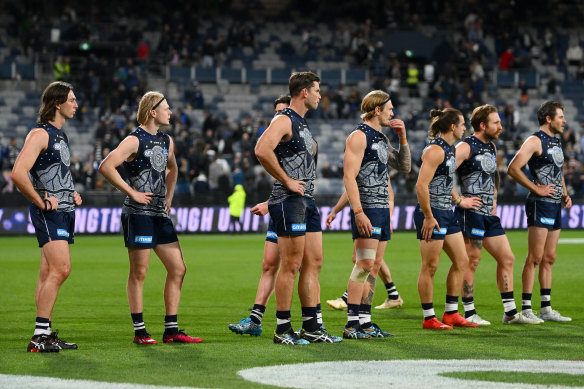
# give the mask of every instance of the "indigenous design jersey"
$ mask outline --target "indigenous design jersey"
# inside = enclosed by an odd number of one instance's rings
[[[456,163],[454,151],[454,147],[450,145],[443,139],[439,137],[430,142],[426,149],[432,145],[440,146],[444,152],[444,160],[438,167],[435,172],[433,179],[429,184],[430,206],[439,209],[448,210],[452,210],[452,194],[454,175],[456,168]]]
[[[533,134],[541,140],[542,148],[542,152],[540,156],[533,155],[528,162],[528,166],[533,179],[542,185],[554,184],[556,191],[552,197],[540,197],[530,192],[527,197],[555,203],[560,203],[563,192],[562,177],[564,159],[564,155],[562,149],[559,138],[549,136],[541,130]]]
[[[467,143],[470,147],[470,158],[461,163],[458,169],[458,174],[460,179],[462,194],[467,197],[480,197],[482,204],[479,209],[470,211],[485,215],[491,215],[493,206],[495,185],[495,176],[497,167],[495,146],[492,142],[484,143],[473,135],[464,139],[463,142]]]
[[[124,162],[124,166],[128,175],[129,185],[141,192],[145,193],[149,192],[153,193],[152,200],[148,205],[137,203],[127,195],[123,205],[122,213],[133,214],[140,214],[152,216],[167,216],[165,209],[166,185],[166,169],[169,150],[170,140],[169,136],[159,131],[154,136],[140,127],[139,127],[127,136],[136,136],[139,141],[139,146],[138,151],[134,159],[130,162]]]
[[[361,123],[357,126],[356,131],[362,131],[366,136],[367,143],[359,172],[356,178],[362,208],[389,208],[388,175],[388,165],[389,149],[387,139],[382,133],[363,123]]]
[[[290,108],[286,108],[280,113],[289,117],[292,124],[292,138],[286,142],[280,142],[274,151],[280,165],[287,175],[293,179],[306,182],[304,196],[309,198],[313,198],[314,185],[314,181],[316,177],[316,154],[314,148],[313,138],[306,122],[307,121]],[[288,197],[298,195],[290,191],[280,181],[275,181],[274,186],[269,201],[270,204],[279,203],[283,201]]]
[[[70,168],[70,152],[68,144],[68,139],[64,132],[49,123],[38,126],[48,133],[49,137],[47,149],[39,155],[29,173],[30,178],[34,188],[43,200],[46,192],[49,197],[54,196],[58,201],[58,211],[63,212],[69,212],[75,210],[74,199],[74,185]]]

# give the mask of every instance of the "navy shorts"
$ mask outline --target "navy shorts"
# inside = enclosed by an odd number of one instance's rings
[[[561,220],[561,203],[557,203],[527,198],[525,205],[525,211],[527,218],[527,222],[528,226],[532,226],[541,227],[554,230],[557,229],[561,229],[562,225]]]
[[[462,230],[463,236],[476,240],[481,240],[488,237],[500,236],[506,234],[501,224],[499,217],[494,215],[484,215],[464,209],[456,208],[455,213],[460,226]]]
[[[390,224],[390,219],[389,208],[368,208],[362,210],[369,219],[373,227],[373,231],[370,239],[376,239],[380,241],[387,241],[391,239]],[[364,238],[360,235],[355,222],[355,216],[352,209],[350,212],[352,235],[353,239]]]
[[[271,242],[277,244],[278,242],[278,237],[276,232],[275,225],[271,217],[270,217],[268,226],[268,230],[266,234],[266,239],[264,239],[268,242]]]
[[[139,214],[122,214],[121,219],[124,235],[125,246],[144,249],[153,248],[160,244],[166,244],[178,241],[177,235],[171,220],[169,217],[159,216],[151,216]]]
[[[313,199],[300,196],[287,197],[283,202],[269,205],[269,210],[270,216],[274,223],[277,236],[303,236],[307,232],[318,232],[322,231],[321,226],[321,215]]]
[[[35,229],[37,239],[40,247],[42,246],[51,240],[66,240],[70,244],[74,244],[75,216],[75,211],[65,212],[53,211],[45,212],[41,211],[37,206],[32,205],[29,210],[32,223]]]
[[[456,217],[452,210],[444,210],[431,207],[431,210],[434,217],[439,224],[440,230],[435,228],[430,239],[443,240],[446,235],[454,234],[460,232],[461,230]],[[424,215],[420,208],[419,203],[414,210],[414,220],[417,232],[417,238],[421,240],[424,239],[421,230],[424,220]]]

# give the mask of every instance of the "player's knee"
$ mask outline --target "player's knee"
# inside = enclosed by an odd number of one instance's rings
[[[350,276],[350,280],[359,283],[363,284],[367,278],[368,274],[369,276],[369,271],[366,270],[357,264],[355,264],[351,274]]]
[[[432,277],[434,277],[435,274],[438,268],[438,263],[436,262],[437,263],[431,262],[433,263],[426,263],[422,265],[422,272],[426,273]]]
[[[469,269],[474,272],[475,272],[478,266],[480,261],[480,257],[476,257],[470,256],[469,258],[468,265],[468,269]]]
[[[556,254],[554,253],[545,253],[542,259],[542,264],[549,265],[551,265],[550,266],[554,264],[556,259]]]
[[[68,265],[60,267],[56,272],[56,275],[60,282],[64,282],[69,276],[71,271],[71,266],[69,265]]]
[[[515,261],[515,256],[512,254],[508,254],[510,255],[503,256],[500,260],[501,265],[505,268],[511,268],[511,270],[513,266]]]
[[[145,280],[148,268],[146,267],[142,267],[138,268],[132,268],[130,271],[129,277],[130,279],[135,281],[142,282]]]
[[[265,274],[274,275],[277,273],[278,269],[278,263],[274,263],[270,261],[264,261],[262,264],[262,274]]]

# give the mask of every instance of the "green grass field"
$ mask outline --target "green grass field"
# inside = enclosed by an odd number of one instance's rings
[[[78,236],[72,248],[72,274],[62,287],[53,315],[53,325],[65,339],[79,344],[79,350],[48,354],[25,353],[34,325],[35,312],[34,296],[40,253],[34,237],[0,237],[0,374],[31,375],[141,384],[219,388],[263,386],[243,380],[237,373],[240,369],[283,364],[356,360],[455,359],[489,359],[582,360],[584,356],[583,263],[584,243],[558,245],[551,304],[563,314],[573,318],[572,323],[547,323],[537,326],[505,326],[501,323],[502,305],[495,281],[495,262],[486,252],[477,272],[475,287],[475,304],[480,315],[494,324],[489,327],[438,332],[421,330],[422,315],[416,286],[420,260],[418,244],[413,233],[396,232],[385,254],[397,287],[405,302],[403,309],[373,311],[373,321],[394,334],[396,338],[365,341],[345,341],[340,344],[317,344],[299,347],[273,345],[272,336],[275,326],[275,299],[271,299],[264,317],[262,337],[239,336],[229,332],[227,325],[247,316],[253,301],[261,270],[263,236],[184,235],[180,239],[188,269],[179,314],[179,325],[189,333],[204,338],[203,344],[140,346],[132,344],[133,330],[126,297],[127,257],[121,236]],[[328,299],[339,297],[345,288],[351,268],[351,241],[349,233],[327,233],[323,237],[325,258],[321,278],[321,293],[324,320],[330,333],[340,335],[346,319],[346,312],[332,310],[323,303]],[[165,271],[153,253],[144,291],[144,316],[147,327],[152,336],[160,341],[163,330],[164,309],[162,293]],[[496,372],[455,374],[458,378],[574,386],[582,385],[584,375],[513,374]],[[526,252],[526,231],[508,233],[516,257],[515,276],[515,300],[521,306],[521,271]],[[436,278],[434,305],[440,318],[444,307],[446,273],[450,263],[447,257],[443,257]],[[296,296],[292,310],[293,328],[300,328],[300,307]],[[374,305],[379,304],[387,297],[382,283],[378,282]],[[561,238],[584,238],[583,231],[563,231]],[[536,281],[533,300],[535,309],[539,309],[539,285]]]

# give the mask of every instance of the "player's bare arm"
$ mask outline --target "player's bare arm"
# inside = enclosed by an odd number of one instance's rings
[[[139,140],[134,136],[127,136],[120,144],[120,145],[109,154],[100,165],[99,172],[115,187],[127,195],[135,201],[141,204],[150,204],[153,193],[143,193],[136,190],[126,183],[115,169],[125,161],[131,161],[135,156],[139,147]]]
[[[290,140],[292,136],[292,127],[290,119],[286,115],[281,115],[274,118],[270,125],[262,135],[258,141],[255,148],[255,154],[258,159],[264,168],[270,175],[283,184],[291,191],[299,194],[304,195],[305,182],[292,179],[285,172],[280,165],[276,156],[274,150],[280,142],[284,142]]]
[[[518,152],[511,161],[508,168],[508,174],[518,183],[530,191],[542,197],[551,197],[556,192],[555,185],[551,184],[545,185],[538,184],[533,182],[523,173],[522,169],[533,155],[540,155],[542,151],[542,147],[540,139],[534,136],[530,136],[523,144]]]
[[[45,209],[45,199],[51,203],[46,207],[55,210],[58,208],[58,200],[53,196],[49,197],[46,193],[44,199],[36,192],[28,175],[39,155],[46,150],[48,146],[49,136],[47,132],[40,128],[36,128],[31,131],[26,138],[24,145],[16,160],[12,171],[11,178],[15,185],[23,195],[40,209]]]
[[[424,215],[424,221],[421,231],[425,241],[429,241],[431,237],[434,228],[439,229],[439,225],[432,213],[430,204],[429,185],[433,178],[437,168],[444,160],[444,153],[441,147],[436,145],[431,145],[422,153],[422,164],[416,185],[416,192],[418,201],[420,208]]]
[[[344,183],[349,201],[355,213],[355,220],[357,228],[361,236],[366,237],[370,237],[372,233],[372,226],[370,220],[362,211],[359,193],[356,178],[359,172],[367,143],[366,136],[362,131],[355,131],[347,137],[344,159]]]

